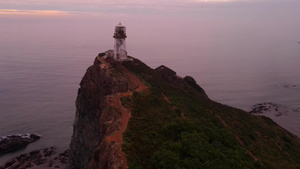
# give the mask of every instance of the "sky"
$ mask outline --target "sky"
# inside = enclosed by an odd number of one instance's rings
[[[82,49],[88,53],[94,54],[113,48],[113,35],[114,27],[121,21],[127,28],[127,50],[131,56],[138,57],[153,68],[163,64],[167,65],[176,70],[182,75],[197,75],[194,70],[199,67],[209,65],[206,72],[224,71],[215,67],[224,67],[231,71],[230,67],[253,70],[253,65],[257,63],[265,63],[271,67],[279,67],[284,63],[298,67],[298,62],[293,62],[294,58],[299,57],[299,48],[291,49],[291,46],[298,45],[300,40],[300,0],[0,0],[0,31],[1,35],[0,46],[9,52],[14,51],[16,47],[22,51],[35,51],[49,48],[72,51]],[[195,62],[183,59],[187,57],[198,58]],[[207,60],[202,62],[204,55]]]
[[[100,32],[111,33],[111,29],[120,21],[130,28],[128,32],[132,41],[139,41],[136,39],[147,39],[150,46],[150,41],[156,42],[158,37],[165,37],[163,39],[173,39],[175,42],[180,36],[180,43],[184,43],[192,41],[205,44],[216,44],[216,41],[223,44],[222,39],[226,39],[235,35],[237,44],[243,38],[244,41],[250,41],[245,36],[255,33],[257,38],[270,37],[278,37],[278,39],[284,37],[299,39],[298,33],[300,28],[300,0],[0,0],[0,28],[2,33],[6,27],[6,32],[2,37],[6,35],[8,40],[13,39],[9,35],[21,33],[18,26],[12,27],[24,22],[23,29],[28,25],[28,29],[35,33],[37,28],[36,24],[33,30],[31,23],[37,23],[42,22],[46,23],[48,31],[54,29],[62,30],[64,37],[69,33],[71,28],[73,32],[77,32],[77,36],[81,35],[87,37],[87,31],[95,34]],[[214,39],[210,42],[207,37],[219,37]],[[141,29],[151,33],[146,35]],[[244,35],[238,37],[236,34]],[[112,38],[104,35],[102,37]],[[176,33],[177,37],[172,36]],[[287,35],[286,32],[292,32]]]
[[[1,0],[0,5],[0,14],[32,14],[43,15],[47,14],[51,15],[56,14],[89,14],[93,13],[104,14],[114,14],[137,15],[169,15],[192,16],[199,13],[199,11],[208,10],[213,8],[228,9],[236,9],[251,8],[256,10],[270,8],[275,10],[283,7],[287,7],[299,10],[300,4],[299,0],[125,0],[127,1],[121,0]]]
[[[260,42],[265,39],[276,38],[275,41],[285,38],[295,41],[299,41],[300,19],[300,0],[0,0],[0,32],[7,32],[1,35],[13,44],[19,41],[17,38],[27,35],[37,34],[43,30],[51,31],[60,38],[68,35],[73,38],[75,34],[80,39],[94,35],[108,39],[103,39],[104,42],[112,39],[108,34],[112,34],[112,28],[121,21],[124,25],[128,27],[127,32],[130,36],[128,43],[128,48],[135,48],[143,43],[147,43],[147,47],[157,42],[157,39],[170,45],[170,40],[179,46],[186,43],[201,44],[201,46],[214,46],[220,43],[227,49],[228,39],[235,45],[241,42]],[[46,28],[38,29],[42,21]],[[28,30],[27,34],[19,30],[21,23],[23,31]],[[57,32],[61,32],[61,36],[58,36]],[[136,46],[132,43],[136,41]],[[23,36],[14,36],[19,34]]]

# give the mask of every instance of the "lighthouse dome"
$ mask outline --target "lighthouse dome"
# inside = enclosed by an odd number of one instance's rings
[[[119,39],[125,39],[127,37],[126,34],[126,27],[122,25],[121,24],[120,22],[115,28],[114,36],[112,37]]]

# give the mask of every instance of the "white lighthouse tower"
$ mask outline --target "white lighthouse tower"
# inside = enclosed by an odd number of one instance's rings
[[[114,37],[113,35],[114,39],[115,37],[114,50],[114,59],[118,61],[128,60],[127,59],[127,52],[125,38],[127,37],[126,34],[126,27],[120,24],[115,27]]]

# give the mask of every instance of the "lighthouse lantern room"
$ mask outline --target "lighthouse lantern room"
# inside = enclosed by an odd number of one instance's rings
[[[126,27],[120,24],[115,27],[114,37],[115,41],[114,46],[114,59],[118,61],[128,60],[127,59],[127,52],[125,38],[127,37],[126,34]]]

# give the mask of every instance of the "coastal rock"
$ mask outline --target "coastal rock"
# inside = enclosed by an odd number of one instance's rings
[[[48,160],[48,161],[44,167],[53,168],[58,168],[65,169],[67,165],[69,157],[69,152],[71,151],[67,150],[62,153],[58,154],[58,156],[56,156],[52,159]]]
[[[260,103],[253,106],[252,105],[252,110],[248,113],[255,114],[272,113],[274,113],[275,116],[281,116],[281,115],[286,113],[290,111],[289,110],[287,107],[273,103],[267,102],[265,103]]]
[[[40,165],[46,163],[46,157],[47,157],[55,153],[54,148],[55,147],[51,147],[43,150],[36,150],[29,153],[23,154],[22,154],[11,160],[1,167],[0,168],[1,169],[7,168],[16,169],[20,168],[25,169],[32,166],[36,165]]]
[[[290,85],[292,84],[286,84],[282,86],[285,88],[290,89],[295,89],[299,87],[295,84]]]
[[[0,169],[8,169],[6,168],[13,169],[18,169],[37,168],[44,168],[42,169],[49,168],[65,168],[68,160],[69,150],[66,151],[57,155],[56,154],[56,148],[54,147],[51,147],[47,148],[33,151],[28,153],[22,154],[5,163],[3,166],[0,166]]]
[[[16,135],[12,135],[4,136],[0,139],[0,155],[3,154],[19,150],[20,149],[24,148],[29,144],[41,138],[40,137],[40,136],[33,134],[20,134]]]

